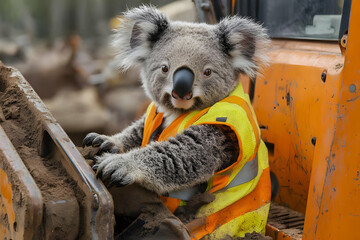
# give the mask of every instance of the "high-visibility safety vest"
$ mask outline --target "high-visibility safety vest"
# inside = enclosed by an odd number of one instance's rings
[[[147,110],[145,122],[142,146],[146,145],[158,135],[157,141],[164,141],[180,133],[191,125],[210,124],[224,125],[229,127],[236,133],[240,150],[237,161],[227,168],[215,173],[208,182],[207,190],[215,196],[214,201],[201,207],[196,215],[196,219],[187,224],[192,239],[221,239],[228,235],[234,237],[244,237],[245,233],[255,231],[264,234],[270,205],[271,189],[267,149],[260,137],[260,131],[248,95],[243,92],[242,84],[238,85],[228,97],[203,110],[182,114],[160,133],[159,128],[163,120],[163,113],[157,113],[155,104],[151,103]],[[161,197],[170,211],[174,212],[178,206],[184,205],[197,191],[197,187],[171,193],[167,197]]]

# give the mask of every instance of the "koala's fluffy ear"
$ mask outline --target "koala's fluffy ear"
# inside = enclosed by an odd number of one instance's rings
[[[116,52],[116,59],[119,65],[122,69],[126,69],[144,60],[149,53],[154,43],[159,40],[159,39],[169,26],[169,20],[166,15],[155,8],[150,6],[144,6],[137,8],[135,8],[124,13],[123,17],[119,18],[120,23],[118,29],[115,30],[114,38],[112,44],[112,45]]]
[[[251,79],[255,78],[260,69],[268,64],[267,50],[270,44],[268,36],[264,28],[258,24],[248,19],[234,16],[234,17],[225,18],[218,24],[216,29],[219,39],[225,53],[231,56],[234,69],[239,72],[247,74]]]

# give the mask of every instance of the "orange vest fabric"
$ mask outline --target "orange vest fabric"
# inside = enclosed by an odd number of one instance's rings
[[[266,148],[260,137],[260,130],[257,124],[255,116],[250,103],[243,92],[241,86],[237,86],[237,91],[213,106],[200,111],[185,113],[181,115],[160,133],[157,132],[163,120],[163,113],[158,113],[155,104],[151,103],[147,111],[145,122],[142,147],[145,147],[151,140],[164,141],[171,137],[175,137],[175,135],[192,125],[203,124],[219,124],[229,126],[236,134],[238,139],[240,150],[237,162],[227,168],[215,173],[213,177],[209,180],[207,191],[214,194],[218,200],[213,206],[208,208],[204,207],[203,211],[199,213],[196,219],[187,225],[193,239],[199,239],[216,231],[220,232],[221,226],[233,224],[236,219],[241,220],[241,216],[249,215],[268,205],[270,201],[270,173],[267,163],[267,153]],[[178,198],[166,197],[161,197],[164,203],[173,213],[179,205],[187,203]],[[242,123],[237,123],[238,118],[225,113],[221,110],[223,109],[227,112],[242,111],[243,121],[248,121],[248,129],[241,130]],[[255,175],[243,182],[244,176],[249,175],[245,172],[252,168],[256,170]],[[250,218],[256,223],[267,219],[267,211],[265,215],[263,214],[258,219]],[[253,144],[251,148],[244,145],[248,139],[242,138],[250,138],[251,133]],[[262,225],[254,231],[264,231],[264,225]],[[233,121],[223,121],[225,115],[231,120]],[[261,158],[263,163],[259,163],[259,152]],[[228,200],[228,203],[222,203]]]

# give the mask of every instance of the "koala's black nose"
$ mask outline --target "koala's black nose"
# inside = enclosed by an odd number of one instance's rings
[[[172,96],[175,98],[180,98],[188,100],[192,98],[192,87],[194,80],[194,74],[190,69],[186,68],[181,68],[177,70],[176,70],[173,77],[173,87]]]

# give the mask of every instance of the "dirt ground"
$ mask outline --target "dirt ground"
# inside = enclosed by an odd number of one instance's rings
[[[79,212],[79,205],[76,199],[81,192],[74,181],[69,177],[59,161],[59,155],[47,148],[43,157],[40,153],[41,151],[40,146],[42,145],[43,131],[40,119],[40,115],[29,108],[28,101],[24,95],[20,94],[18,86],[12,83],[9,79],[9,72],[8,68],[1,68],[0,64],[0,124],[23,161],[41,191],[42,197],[44,202],[45,224],[37,234],[42,235],[42,232],[51,239],[58,239],[75,238],[77,234],[77,230],[73,231],[67,229],[76,229],[79,224],[79,214],[74,213],[74,210]],[[68,209],[64,208],[59,212],[53,202],[63,201],[64,199],[69,202],[73,202],[72,207]],[[66,217],[67,221],[60,221]],[[18,204],[22,204],[19,200]]]

